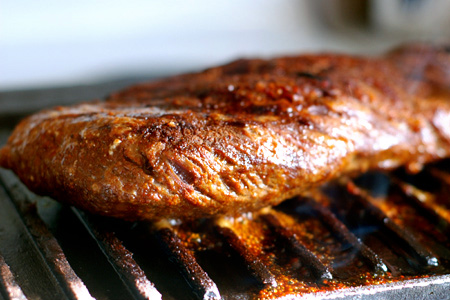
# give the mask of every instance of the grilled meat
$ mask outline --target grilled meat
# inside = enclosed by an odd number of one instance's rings
[[[167,218],[193,218],[245,212],[276,204],[342,175],[363,172],[369,169],[391,169],[404,164],[414,171],[424,164],[450,155],[450,55],[445,47],[422,45],[410,45],[378,57],[359,57],[331,54],[309,55],[263,60],[242,60],[194,74],[181,75],[156,82],[137,85],[112,95],[105,100],[42,111],[27,118],[19,124],[0,153],[0,165],[12,169],[31,190],[92,212],[131,220]]]

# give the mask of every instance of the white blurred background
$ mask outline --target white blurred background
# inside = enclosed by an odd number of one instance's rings
[[[376,53],[405,40],[450,40],[450,0],[438,0],[258,0],[241,1],[173,0],[160,1],[150,0],[107,1],[69,0],[63,1],[53,0],[0,0],[0,90],[9,90],[84,84],[124,78],[131,76],[165,76],[173,73],[196,70],[242,57],[257,56],[262,57],[311,51],[342,51],[354,53]]]

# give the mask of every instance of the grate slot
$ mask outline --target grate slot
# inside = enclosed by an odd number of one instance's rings
[[[407,244],[415,254],[419,262],[424,265],[436,266],[439,265],[439,260],[431,252],[418,242],[414,235],[408,230],[399,226],[380,209],[371,202],[372,198],[371,196],[361,189],[353,182],[349,181],[347,184],[347,189],[349,193],[353,195],[358,202],[360,202],[364,209],[378,221],[380,225],[384,227],[393,233]]]
[[[221,299],[219,291],[216,285],[206,272],[204,271],[190,251],[186,248],[181,240],[168,223],[162,221],[154,225],[157,227],[156,232],[156,236],[161,242],[162,246],[167,254],[169,255],[169,259],[178,266],[186,281],[187,281],[195,295],[200,299],[209,300]]]
[[[343,240],[347,242],[360,252],[360,254],[373,269],[375,273],[383,274],[389,270],[394,274],[398,273],[396,269],[388,263],[382,259],[350,231],[329,209],[324,206],[319,204],[315,201],[311,199],[307,199],[308,203],[315,211],[317,211],[321,219],[328,227],[332,231],[340,237]]]
[[[332,274],[329,268],[323,264],[317,256],[303,245],[297,238],[295,234],[291,232],[288,228],[284,227],[277,218],[276,216],[270,213],[267,213],[261,216],[264,220],[275,233],[278,236],[276,237],[281,239],[290,246],[290,250],[297,256],[298,256],[303,266],[307,267],[310,271],[315,280],[319,281],[333,278]]]
[[[445,230],[449,231],[450,225],[450,214],[448,210],[435,202],[436,195],[419,189],[412,185],[396,178],[393,178],[393,183],[397,185],[400,189],[403,194],[413,201],[413,204],[426,214],[428,215],[430,220],[434,220],[434,223],[444,225]]]
[[[276,278],[269,270],[265,264],[261,262],[261,260],[250,252],[247,246],[237,234],[230,228],[222,225],[215,226],[215,230],[244,261],[248,270],[249,270],[252,275],[262,283],[268,285],[275,287],[277,286]]]
[[[7,299],[22,300],[26,300],[27,298],[20,287],[16,282],[12,273],[9,267],[6,263],[2,255],[0,255],[0,299],[4,298]]]
[[[71,209],[80,220],[97,243],[100,248],[107,258],[110,263],[132,295],[137,299],[161,299],[161,295],[147,278],[144,272],[132,257],[133,255],[130,251],[126,249],[122,243],[113,232],[104,230],[93,218],[75,208]]]

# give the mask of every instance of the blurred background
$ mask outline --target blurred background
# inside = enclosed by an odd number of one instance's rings
[[[109,1],[68,0],[64,1],[50,0],[0,0],[0,91],[88,84],[131,77],[151,78],[187,71],[194,71],[242,57],[265,57],[314,51],[335,51],[359,54],[375,54],[406,40],[450,40],[450,0],[322,0],[318,1],[284,0],[215,1],[199,0],[186,1],[176,0],[157,1],[147,0]]]

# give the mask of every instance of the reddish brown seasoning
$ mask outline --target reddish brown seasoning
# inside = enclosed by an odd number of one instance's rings
[[[242,60],[194,74],[181,75],[156,82],[137,85],[110,96],[107,100],[45,110],[29,117],[19,124],[0,153],[0,166],[12,169],[31,190],[96,213],[132,220],[170,218],[189,218],[237,214],[276,204],[344,174],[364,172],[369,169],[389,169],[405,164],[415,171],[424,163],[450,156],[450,55],[443,46],[411,45],[376,58],[328,54],[278,58],[271,60]]]

